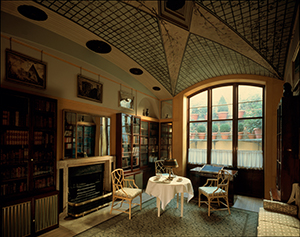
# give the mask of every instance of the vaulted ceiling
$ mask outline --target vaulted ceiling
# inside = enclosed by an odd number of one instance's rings
[[[207,0],[183,1],[183,7],[176,9],[168,5],[168,1],[163,2],[159,1],[69,1],[36,0],[34,1],[26,1],[26,5],[33,5],[45,11],[48,16],[47,20],[38,24],[83,45],[90,40],[102,40],[112,46],[112,52],[100,56],[106,58],[130,74],[129,68],[138,68],[145,72],[141,75],[132,75],[139,81],[152,91],[154,86],[161,88],[161,92],[154,91],[155,95],[160,99],[176,95],[187,88],[201,81],[214,77],[233,74],[247,74],[268,76],[278,80],[283,78],[289,44],[293,33],[293,28],[298,0],[241,0],[235,1],[229,0],[217,1]],[[16,1],[18,5],[24,4],[24,1]]]

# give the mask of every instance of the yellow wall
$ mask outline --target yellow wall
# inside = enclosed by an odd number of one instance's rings
[[[283,92],[283,81],[277,80],[276,79],[262,76],[244,75],[228,75],[210,79],[199,83],[187,89],[174,97],[173,102],[173,151],[172,153],[177,160],[180,167],[175,170],[178,175],[186,175],[187,159],[187,128],[186,130],[187,122],[187,97],[195,92],[205,88],[226,83],[253,83],[261,85],[265,85],[265,108],[264,155],[264,180],[265,190],[264,194],[265,198],[269,198],[269,191],[271,187],[275,187],[276,183],[276,168],[277,146],[276,140],[277,130],[277,107]]]

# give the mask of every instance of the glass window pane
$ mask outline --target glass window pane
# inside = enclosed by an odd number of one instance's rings
[[[190,138],[189,145],[190,143],[189,154],[189,163],[198,164],[203,164],[207,163],[207,123],[205,122],[202,122],[198,123],[190,123]]]
[[[227,87],[222,87],[213,89],[212,92],[212,118],[213,120],[218,119],[231,119],[232,117],[232,99],[233,97],[232,86],[225,86]]]
[[[207,119],[207,91],[205,91],[203,92],[198,94],[190,98],[190,121],[205,120]]]
[[[233,161],[232,152],[232,121],[219,121],[217,122],[213,122],[211,127],[215,129],[218,128],[218,132],[212,142],[211,159],[211,164],[221,165],[228,166],[232,166],[232,159]]]
[[[262,168],[263,166],[262,140],[262,130],[257,127],[262,123],[262,119],[249,119],[245,120],[240,120],[238,124],[239,132],[242,130],[242,134],[239,134],[238,146],[237,158],[237,162],[238,168]]]
[[[242,85],[244,86],[239,86],[239,118],[248,117],[261,117],[262,115],[262,108],[263,100],[262,102],[263,94],[263,88],[259,87],[251,86],[246,86]]]

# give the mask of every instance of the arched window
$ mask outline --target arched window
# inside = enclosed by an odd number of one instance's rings
[[[263,169],[263,140],[264,102],[264,86],[236,84],[231,84],[205,89],[189,97],[189,116],[188,123],[189,127],[188,154],[188,162],[191,164],[206,164],[223,165],[227,167]]]

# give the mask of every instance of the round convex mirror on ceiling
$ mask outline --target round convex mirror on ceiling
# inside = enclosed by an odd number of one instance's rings
[[[105,42],[103,41],[95,40],[91,40],[87,42],[86,45],[89,49],[97,53],[105,54],[110,52],[111,50],[111,46]]]
[[[132,74],[136,75],[140,75],[144,73],[143,72],[141,69],[137,68],[132,68],[129,70]]]
[[[47,20],[48,16],[44,11],[36,7],[28,5],[22,5],[18,7],[18,12],[25,17],[30,19],[33,20],[39,21],[43,21]]]

